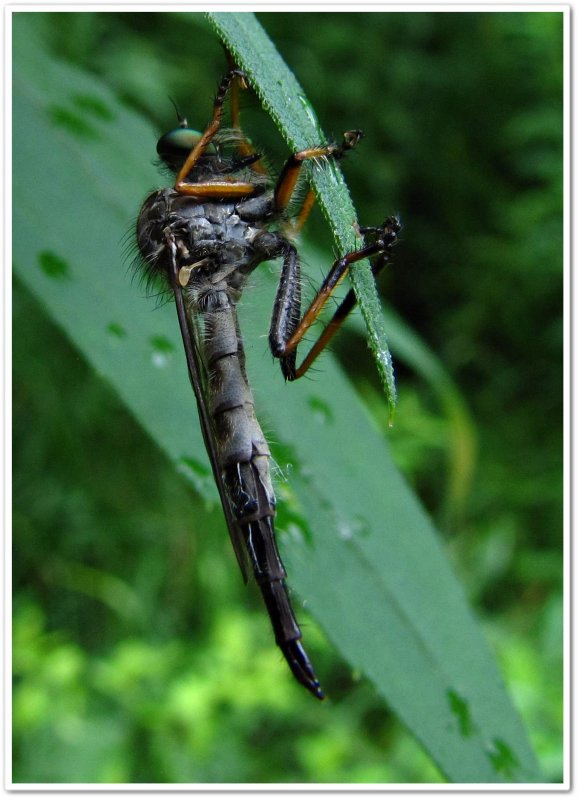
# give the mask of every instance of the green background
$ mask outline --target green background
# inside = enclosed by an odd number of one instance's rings
[[[445,547],[490,641],[547,781],[562,778],[562,15],[558,13],[328,14],[257,15],[306,92],[328,134],[360,126],[367,136],[343,167],[362,224],[373,224],[398,210],[405,229],[381,289],[401,319],[389,317],[400,397],[394,427],[387,432],[384,397],[357,322],[332,346],[393,455],[442,532]],[[302,693],[280,663],[256,593],[242,586],[219,513],[183,481],[120,404],[115,394],[79,356],[31,294],[17,281],[14,294],[14,780],[25,782],[428,782],[443,778],[364,678],[349,666],[304,611],[305,635],[332,701],[321,706]],[[195,127],[204,125],[224,61],[219,42],[202,16],[160,14],[48,14],[31,20],[45,47],[63,62],[92,73],[161,132],[173,123],[170,94]],[[244,123],[277,168],[287,152],[275,128],[250,98],[244,98]],[[55,105],[52,118],[78,130],[91,154],[91,107],[72,121]],[[314,216],[305,237],[330,255],[333,246],[322,220]],[[14,151],[32,136],[15,113]],[[86,215],[77,225],[90,243],[108,231],[92,231]],[[46,256],[42,269],[58,281],[62,265]],[[29,231],[15,224],[15,249],[25,250]],[[152,168],[150,182],[129,202],[135,213],[156,175]],[[48,200],[47,216],[59,230],[58,205]],[[324,397],[324,360],[315,385]],[[282,483],[281,499],[291,506],[292,496]],[[15,102],[20,57],[15,51]],[[137,146],[154,152],[154,138]],[[321,273],[317,263],[309,278],[315,283]],[[33,182],[17,195],[35,194]],[[79,174],[79,201],[86,189]],[[122,181],[110,193],[124,194]],[[288,470],[289,486],[299,479]]]

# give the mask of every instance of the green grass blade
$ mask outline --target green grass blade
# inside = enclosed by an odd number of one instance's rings
[[[377,435],[356,394],[329,354],[324,361],[325,372],[315,380],[285,386],[264,342],[275,279],[262,270],[262,285],[245,298],[242,322],[247,344],[249,373],[254,384],[257,408],[267,430],[273,431],[273,452],[279,464],[293,464],[289,484],[280,483],[279,539],[293,585],[342,655],[369,678],[449,780],[457,782],[541,782],[522,724],[509,699],[495,663],[429,520],[391,461],[385,440]],[[99,373],[114,388],[157,443],[205,497],[216,500],[183,359],[174,312],[170,305],[154,310],[122,264],[121,243],[148,189],[162,184],[150,165],[156,136],[151,127],[121,105],[103,84],[49,57],[35,33],[33,14],[14,16],[14,265],[18,276]],[[130,454],[119,452],[110,457],[125,458],[130,469]]]
[[[238,64],[245,70],[254,89],[292,151],[322,143],[326,138],[314,110],[296,79],[253,14],[209,12],[208,16]],[[375,359],[389,407],[391,421],[394,414],[396,394],[393,366],[382,318],[381,306],[369,263],[365,260],[352,266],[350,276],[366,327],[368,344]],[[362,240],[355,231],[356,213],[341,171],[332,161],[325,170],[308,167],[321,209],[331,228],[339,252],[346,253],[362,246]]]

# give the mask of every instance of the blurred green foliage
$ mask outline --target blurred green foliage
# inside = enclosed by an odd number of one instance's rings
[[[353,126],[364,129],[367,138],[343,167],[363,225],[398,210],[405,233],[383,286],[388,301],[438,356],[448,395],[431,371],[411,369],[412,359],[397,361],[400,402],[390,439],[396,459],[447,536],[448,548],[497,654],[548,781],[562,778],[562,13],[429,13],[259,14],[259,18],[300,81],[326,129],[336,135]],[[329,677],[334,704],[316,705],[281,676],[259,600],[241,585],[218,510],[205,509],[25,291],[17,286],[14,295],[14,779],[23,782],[430,782],[442,778],[366,684],[339,662],[312,622],[308,627],[309,646]],[[59,57],[98,74],[131,106],[151,116],[161,133],[172,119],[169,94],[194,126],[202,126],[224,63],[222,50],[201,14],[48,14],[41,17],[45,39]],[[335,347],[382,427],[386,418],[380,388],[362,338],[341,336]],[[249,100],[243,121],[277,166],[286,153],[274,128]],[[463,449],[449,446],[458,406],[465,422],[458,440],[467,454],[460,492],[450,478]],[[330,249],[327,231],[315,216],[307,233]]]

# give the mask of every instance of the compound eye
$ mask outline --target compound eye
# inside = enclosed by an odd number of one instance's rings
[[[157,142],[157,152],[161,159],[167,161],[171,161],[182,158],[184,160],[190,152],[199,141],[202,135],[200,132],[189,128],[179,127],[163,135]],[[206,149],[206,152],[215,153],[215,147],[210,143]]]

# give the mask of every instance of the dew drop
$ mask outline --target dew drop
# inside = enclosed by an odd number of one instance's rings
[[[354,532],[351,526],[344,520],[340,520],[337,526],[337,531],[340,538],[344,541],[349,541],[353,539]]]
[[[333,421],[333,414],[330,405],[320,398],[315,396],[308,397],[308,404],[312,410],[314,419],[321,424],[326,424]]]
[[[167,366],[175,350],[174,345],[166,337],[160,336],[154,336],[149,339],[152,349],[151,359],[154,366],[161,369]]]
[[[82,140],[95,140],[100,138],[98,130],[86,120],[86,115],[57,104],[53,104],[48,107],[48,112],[54,124],[67,130],[71,134]]]
[[[115,115],[102,99],[96,95],[88,94],[75,94],[72,99],[76,106],[86,113],[90,114],[96,118],[105,121],[111,121],[115,119]]]
[[[66,279],[70,277],[70,268],[68,262],[61,258],[51,251],[45,250],[40,253],[38,257],[40,267],[47,277],[58,280]]]
[[[304,529],[295,521],[291,521],[286,527],[286,531],[288,536],[296,541],[303,542],[307,541],[308,538]]]
[[[366,537],[370,535],[371,531],[369,524],[363,517],[358,516],[352,519],[348,519],[342,518],[338,520],[337,527],[338,537],[344,541],[348,541],[352,540],[356,537]]]
[[[466,739],[473,734],[473,722],[471,716],[470,708],[468,703],[459,693],[452,689],[447,690],[447,698],[449,706],[452,712],[456,717],[458,722],[460,734]]]
[[[487,754],[490,761],[496,772],[504,775],[508,778],[512,778],[521,765],[510,746],[502,739],[496,737],[487,749]]]
[[[120,340],[126,338],[127,334],[126,330],[119,324],[114,322],[110,322],[106,329],[109,335],[116,340]]]
[[[316,114],[312,106],[305,96],[299,93],[298,99],[302,105],[305,110],[312,125],[320,132],[320,125],[317,118]]]

